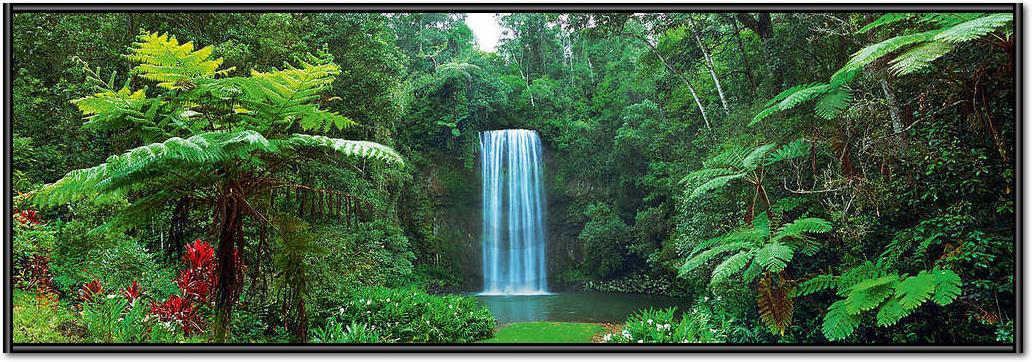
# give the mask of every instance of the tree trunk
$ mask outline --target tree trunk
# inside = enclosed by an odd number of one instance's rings
[[[218,282],[214,327],[213,329],[215,341],[221,343],[226,341],[231,332],[231,323],[232,311],[238,295],[237,276],[237,243],[242,240],[242,205],[240,205],[240,199],[239,189],[235,183],[231,183],[224,189],[219,205],[221,215],[221,224],[219,230],[219,247],[217,252]]]
[[[687,78],[686,76],[676,70],[670,63],[661,53],[656,46],[643,36],[640,36],[640,40],[649,46],[668,70],[674,75],[680,78],[682,81],[688,88],[697,106],[704,121],[704,123],[707,129],[712,129],[704,108],[695,89]]]
[[[739,51],[742,59],[746,76],[752,89],[756,89],[757,85],[753,76],[751,67],[749,64],[748,57],[743,44],[740,34],[741,29],[739,26],[738,22],[731,18],[730,22],[735,32],[734,35],[737,45]],[[748,101],[751,102],[751,97]]]
[[[891,120],[891,125],[899,146],[904,147],[906,142],[903,132],[903,124],[900,113],[900,109],[895,96],[893,89],[886,76],[883,76],[879,81],[888,106]]]
[[[714,64],[708,50],[702,41],[696,28],[693,20],[689,17],[689,25],[699,48],[704,56],[705,61],[705,65],[711,76],[715,84],[715,86],[725,114],[729,115],[729,107],[720,82],[715,72]]]

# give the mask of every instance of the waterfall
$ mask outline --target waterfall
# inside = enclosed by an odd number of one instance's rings
[[[544,197],[543,193],[542,150],[540,139],[535,131],[515,129],[481,132],[480,137],[480,149],[482,180],[482,248],[483,294],[518,295],[547,294],[547,273],[545,263]]]

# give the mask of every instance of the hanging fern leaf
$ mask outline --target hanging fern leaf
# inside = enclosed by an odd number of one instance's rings
[[[932,296],[932,301],[941,306],[947,305],[956,299],[961,293],[962,280],[956,273],[951,270],[935,270],[931,273],[935,276],[935,285],[934,292]]]
[[[787,326],[791,324],[794,312],[794,300],[789,296],[790,290],[786,284],[782,281],[776,280],[776,278],[768,273],[760,281],[757,290],[757,306],[762,321],[769,327],[777,331],[780,335],[784,335]]]
[[[840,300],[833,303],[829,308],[827,313],[825,314],[822,326],[822,331],[826,338],[831,341],[841,340],[853,334],[856,329],[859,325],[859,317],[846,312],[846,305],[844,300]]]
[[[739,242],[720,245],[700,253],[688,259],[679,269],[679,275],[683,276],[688,273],[716,257],[722,254],[739,250],[745,248],[747,244]]]
[[[750,250],[746,250],[727,258],[713,270],[710,283],[715,284],[722,282],[728,277],[742,270],[752,259],[754,251]]]
[[[784,244],[775,242],[767,245],[756,252],[755,262],[763,266],[766,271],[775,273],[783,270],[792,259],[794,255],[794,250],[790,247]]]
[[[775,145],[773,144],[765,144],[757,147],[750,152],[746,157],[742,159],[741,164],[744,169],[753,169],[760,164],[764,158]]]
[[[932,41],[913,48],[905,52],[896,58],[889,62],[891,70],[898,76],[906,75],[927,68],[935,60],[943,56],[953,50],[954,46],[944,42]]]
[[[836,117],[849,107],[853,99],[853,93],[847,89],[840,87],[824,95],[817,103],[815,107],[815,111],[817,115],[825,119],[830,120]]]
[[[835,289],[837,284],[838,277],[830,274],[816,276],[798,285],[798,287],[793,290],[792,297],[801,297],[817,293],[826,290]]]
[[[888,275],[878,278],[865,280],[853,286],[845,300],[847,313],[852,314],[858,314],[862,312],[876,308],[887,298],[893,294],[893,289],[899,277],[895,275]]]
[[[802,157],[808,155],[811,149],[811,144],[805,139],[799,138],[782,146],[775,150],[764,165],[765,166],[770,166],[781,161]]]
[[[876,316],[876,322],[879,327],[885,327],[893,325],[911,313],[912,309],[903,308],[899,301],[894,298],[889,298],[886,302],[882,304]]]
[[[868,46],[853,54],[850,60],[831,77],[834,78],[841,77],[846,73],[860,70],[871,63],[880,58],[911,45],[931,40],[942,31],[940,30],[933,30],[931,31],[897,36],[875,44]]]
[[[396,151],[389,147],[374,142],[337,139],[316,135],[295,134],[281,142],[291,147],[318,147],[327,148],[347,156],[382,160],[393,163],[404,164],[403,158]]]
[[[930,298],[934,291],[936,286],[935,281],[935,275],[931,274],[926,271],[922,271],[918,275],[906,278],[898,284],[895,294],[899,300],[902,307],[906,309],[913,309],[919,306]]]
[[[779,240],[783,238],[797,238],[801,237],[805,234],[812,234],[825,233],[831,231],[832,228],[831,223],[826,220],[819,218],[801,218],[795,220],[790,223],[785,225],[780,228],[775,236],[775,240]]]
[[[998,14],[992,14],[976,18],[953,26],[941,32],[934,37],[934,40],[951,43],[960,43],[970,41],[984,36],[1009,23],[1013,20],[1013,14],[1007,13],[1000,13]]]
[[[690,195],[689,198],[696,198],[715,189],[721,188],[731,181],[745,176],[745,173],[738,173],[738,174],[716,177],[695,188]]]

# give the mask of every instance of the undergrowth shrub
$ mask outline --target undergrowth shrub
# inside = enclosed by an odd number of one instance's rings
[[[370,330],[379,334],[383,342],[468,343],[488,338],[492,335],[495,324],[494,318],[488,310],[471,297],[452,295],[438,296],[430,295],[421,290],[413,288],[393,289],[374,287],[357,290],[346,304],[340,308],[337,316],[339,320],[351,321],[367,325]]]
[[[619,332],[603,335],[602,341],[608,343],[720,343],[725,341],[730,324],[726,320],[721,322],[715,321],[710,312],[706,308],[696,307],[682,314],[678,321],[677,308],[657,309],[650,308],[633,313],[627,320],[624,326]]]

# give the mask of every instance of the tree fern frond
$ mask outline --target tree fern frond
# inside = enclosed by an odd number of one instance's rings
[[[794,250],[790,247],[784,244],[777,242],[768,244],[756,251],[755,262],[763,266],[766,271],[776,273],[782,271],[792,259],[794,255]]]
[[[788,110],[802,103],[813,99],[834,89],[835,85],[824,83],[814,83],[813,85],[800,89],[796,92],[785,97],[782,101],[778,103],[778,108],[782,111]]]
[[[327,148],[347,156],[382,160],[391,163],[405,164],[403,157],[390,147],[382,145],[378,143],[367,141],[358,141],[338,139],[315,135],[295,134],[284,140],[284,144],[294,147],[318,147]]]
[[[715,189],[721,188],[731,181],[745,176],[745,173],[738,173],[738,174],[716,177],[695,188],[690,195],[689,198],[696,198]]]
[[[688,259],[679,269],[679,275],[682,276],[704,264],[715,257],[725,253],[739,250],[746,247],[746,243],[730,243],[717,246],[702,252]]]
[[[762,321],[769,327],[777,331],[779,334],[784,335],[785,330],[792,320],[794,313],[794,299],[789,296],[791,292],[790,288],[782,281],[777,280],[771,274],[767,274],[760,280],[757,290],[757,308]]]
[[[211,45],[195,51],[192,41],[181,45],[176,38],[167,34],[145,33],[138,37],[139,41],[133,45],[132,53],[127,56],[130,60],[141,64],[133,68],[132,72],[146,79],[159,82],[158,86],[168,89],[181,89],[185,87],[187,82],[192,83],[195,78],[212,78],[219,74],[224,74],[232,69],[222,70],[218,69],[223,62],[222,58],[210,59],[214,49]]]
[[[1013,21],[1013,14],[1007,13],[997,13],[975,18],[955,25],[942,31],[935,36],[933,40],[950,43],[960,43],[970,41],[981,37]]]
[[[899,277],[895,275],[887,275],[879,278],[865,280],[858,283],[853,286],[845,300],[847,313],[852,314],[857,314],[878,307],[885,299],[890,297],[893,293],[893,289]]]
[[[933,24],[942,27],[955,25],[978,18],[984,15],[984,13],[923,13],[918,19],[918,23]]]
[[[838,277],[829,273],[824,275],[819,275],[809,279],[806,281],[801,283],[793,290],[792,297],[801,297],[817,293],[826,290],[835,289],[837,284]]]
[[[769,166],[778,162],[805,156],[808,155],[812,145],[805,139],[799,138],[780,147],[772,153],[764,165]]]
[[[878,326],[885,327],[893,325],[903,318],[910,314],[913,310],[903,308],[899,301],[894,298],[889,298],[880,307],[876,316],[876,322]]]
[[[943,56],[953,50],[954,46],[948,43],[936,41],[932,41],[913,48],[905,52],[889,62],[891,70],[898,76],[909,74],[927,68],[935,60]]]
[[[697,180],[708,180],[717,177],[731,175],[738,173],[736,171],[725,168],[707,168],[692,172],[683,178],[679,183],[690,183]]]
[[[939,34],[942,30],[933,30],[931,31],[897,36],[866,47],[854,53],[850,60],[832,76],[833,79],[844,76],[847,72],[854,72],[862,69],[869,64],[882,57],[908,46],[919,43],[929,41]]]
[[[757,166],[761,164],[764,158],[775,146],[774,144],[765,144],[755,148],[743,159],[741,163],[743,168],[749,170],[756,168]]]
[[[846,109],[849,107],[853,99],[853,93],[847,89],[839,87],[834,90],[829,92],[819,99],[815,107],[815,113],[819,116],[827,120],[833,119],[842,113]]]
[[[740,271],[752,260],[753,254],[753,250],[747,250],[738,253],[727,258],[716,267],[714,269],[711,276],[711,284],[716,284],[721,282],[732,275]]]
[[[961,293],[962,280],[956,273],[951,270],[933,270],[932,273],[935,277],[935,285],[934,292],[931,298],[933,302],[941,306],[945,306],[955,300]]]
[[[830,222],[820,218],[811,217],[809,218],[800,218],[795,220],[790,223],[783,226],[779,229],[775,237],[778,239],[785,238],[791,238],[800,237],[805,234],[825,233],[831,231],[832,227]]]
[[[853,334],[855,330],[859,325],[859,316],[850,314],[846,310],[846,305],[845,300],[840,300],[833,303],[829,308],[827,313],[825,314],[822,326],[822,331],[826,338],[831,341],[841,340]]]
[[[906,309],[913,309],[919,306],[930,298],[935,290],[936,286],[935,275],[922,270],[918,275],[909,277],[898,283],[895,292],[897,299],[899,299],[901,306]]]

